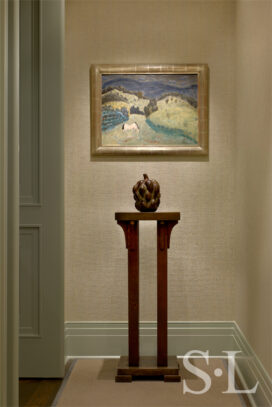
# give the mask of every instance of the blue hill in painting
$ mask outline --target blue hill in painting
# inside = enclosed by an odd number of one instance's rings
[[[103,90],[109,87],[116,88],[121,87],[126,89],[131,92],[142,92],[144,97],[151,99],[158,99],[166,94],[177,93],[193,98],[197,101],[197,75],[146,75],[129,75],[131,74],[119,75],[114,74],[110,75],[102,75],[102,88]]]

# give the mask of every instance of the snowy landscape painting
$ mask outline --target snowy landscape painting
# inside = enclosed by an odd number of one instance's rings
[[[94,102],[100,99],[100,106],[96,106],[96,114],[100,115],[98,122],[100,129],[93,128],[100,133],[100,146],[104,148],[120,148],[120,151],[127,151],[124,147],[132,151],[133,147],[145,147],[150,148],[159,147],[182,147],[193,150],[200,145],[199,116],[200,108],[199,103],[200,97],[203,92],[203,87],[198,70],[189,72],[177,71],[161,73],[149,72],[131,73],[128,68],[127,72],[105,72],[101,72],[99,79],[99,88],[93,79],[95,89]]]

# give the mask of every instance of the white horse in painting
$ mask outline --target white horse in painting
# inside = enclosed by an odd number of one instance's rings
[[[134,122],[131,124],[125,123],[122,125],[122,129],[123,131],[134,130],[139,131],[139,127],[137,123],[135,122]]]

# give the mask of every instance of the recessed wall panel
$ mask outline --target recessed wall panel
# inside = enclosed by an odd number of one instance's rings
[[[19,304],[20,324],[20,336],[39,336],[39,290],[40,268],[40,226],[24,226],[20,228],[20,266],[19,271],[20,277],[19,288],[20,300]]]
[[[39,155],[40,145],[39,116],[39,55],[39,2],[35,0],[25,0],[20,3],[20,105],[20,201],[21,205],[38,205],[40,201],[40,159]]]

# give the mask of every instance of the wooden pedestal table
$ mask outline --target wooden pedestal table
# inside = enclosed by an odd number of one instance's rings
[[[124,231],[128,253],[128,307],[129,347],[128,357],[121,356],[117,371],[116,382],[131,382],[134,377],[159,377],[167,381],[180,381],[179,368],[178,362],[176,356],[172,356],[168,357],[167,344],[167,251],[170,245],[170,237],[173,227],[177,224],[180,217],[180,212],[157,212],[153,213],[125,212],[116,212],[115,218]],[[157,357],[140,357],[139,354],[139,221],[157,221]]]

